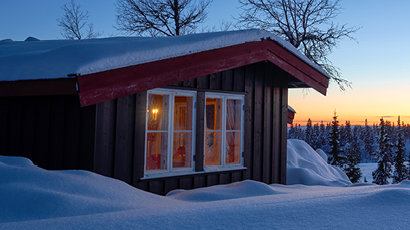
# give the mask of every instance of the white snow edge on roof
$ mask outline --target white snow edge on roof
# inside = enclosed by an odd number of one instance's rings
[[[289,104],[288,106],[288,110],[294,113],[296,113],[296,112]]]
[[[66,78],[70,74],[83,75],[145,63],[226,47],[245,43],[269,39],[274,41],[326,76],[330,77],[322,68],[311,61],[288,42],[270,32],[254,29],[246,30],[195,34],[175,37],[121,37],[80,40],[53,40],[22,42],[0,42],[0,81],[7,81]]]

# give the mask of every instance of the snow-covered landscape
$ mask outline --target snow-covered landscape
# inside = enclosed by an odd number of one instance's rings
[[[0,9],[2,28],[0,35],[0,230],[87,229],[109,230],[206,229],[349,229],[410,229],[410,110],[408,106],[410,78],[410,33],[408,28],[410,0],[393,4],[380,1],[298,0],[112,0],[98,1],[72,0],[3,0]]]
[[[288,185],[269,185],[251,180],[191,190],[173,190],[165,196],[160,196],[136,189],[120,181],[82,170],[49,171],[39,168],[26,158],[0,156],[0,229],[218,229],[408,229],[410,221],[407,217],[410,198],[410,181],[405,181],[399,184],[381,186],[368,183],[351,184],[341,170],[327,164],[323,157],[301,140],[288,140]]]

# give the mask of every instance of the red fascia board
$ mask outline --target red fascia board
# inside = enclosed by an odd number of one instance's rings
[[[126,67],[80,76],[78,78],[80,105],[85,106],[90,105],[151,89],[166,86],[173,83],[187,80],[226,70],[235,68],[263,61],[269,61],[278,66],[296,78],[304,82],[309,86],[325,94],[328,82],[328,78],[318,71],[273,41],[267,40],[258,42],[252,42],[177,57]]]
[[[267,46],[268,54],[268,60],[284,70],[299,80],[305,83],[309,86],[315,89],[324,95],[326,95],[326,91],[328,87],[329,78],[308,64],[279,45],[275,43]]]

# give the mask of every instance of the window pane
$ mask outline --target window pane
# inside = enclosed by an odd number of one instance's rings
[[[220,165],[221,163],[221,146],[222,136],[220,132],[205,132],[205,144],[204,142],[205,148],[205,166],[212,165]]]
[[[168,134],[165,132],[158,132],[154,133],[147,133],[147,137],[146,164],[146,170],[154,170],[167,169],[167,146]]]
[[[226,132],[226,159],[225,159],[227,164],[236,164],[240,163],[240,149],[241,133],[239,132]]]
[[[206,130],[221,130],[221,117],[222,99],[212,98],[206,98],[206,117],[205,115],[206,123]]]
[[[242,105],[241,100],[228,99],[226,103],[227,103],[226,125],[226,130],[241,130],[241,107]]]
[[[192,139],[192,133],[180,132],[174,132],[173,139],[173,168],[190,168],[191,166],[191,161]]]
[[[174,130],[192,130],[192,110],[193,98],[190,96],[175,96],[174,109]]]
[[[168,114],[169,96],[167,95],[153,94],[149,94],[148,99],[148,130],[168,130]]]

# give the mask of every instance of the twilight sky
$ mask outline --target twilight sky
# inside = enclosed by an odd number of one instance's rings
[[[330,58],[335,65],[339,67],[344,77],[353,83],[352,88],[342,92],[335,84],[331,83],[326,97],[312,90],[290,90],[289,103],[297,112],[295,119],[297,123],[304,124],[309,117],[314,121],[330,121],[336,109],[342,124],[346,119],[356,124],[364,121],[366,117],[370,123],[377,122],[383,115],[387,120],[396,121],[399,114],[405,122],[410,122],[410,1],[406,0],[387,1],[383,0],[341,0],[342,11],[336,21],[341,24],[346,23],[351,26],[356,26],[361,28],[355,35],[357,41],[343,40],[334,51]],[[30,35],[43,40],[61,38],[60,31],[56,19],[62,15],[62,6],[69,0],[1,0],[0,7],[0,40],[8,38],[15,40],[23,40]],[[95,30],[105,37],[123,35],[114,28],[116,22],[114,0],[77,0],[81,7],[89,11],[90,20],[94,25]],[[238,14],[239,0],[214,0],[209,9],[208,18],[204,27],[209,28],[219,28],[221,22],[235,21],[232,17]]]

